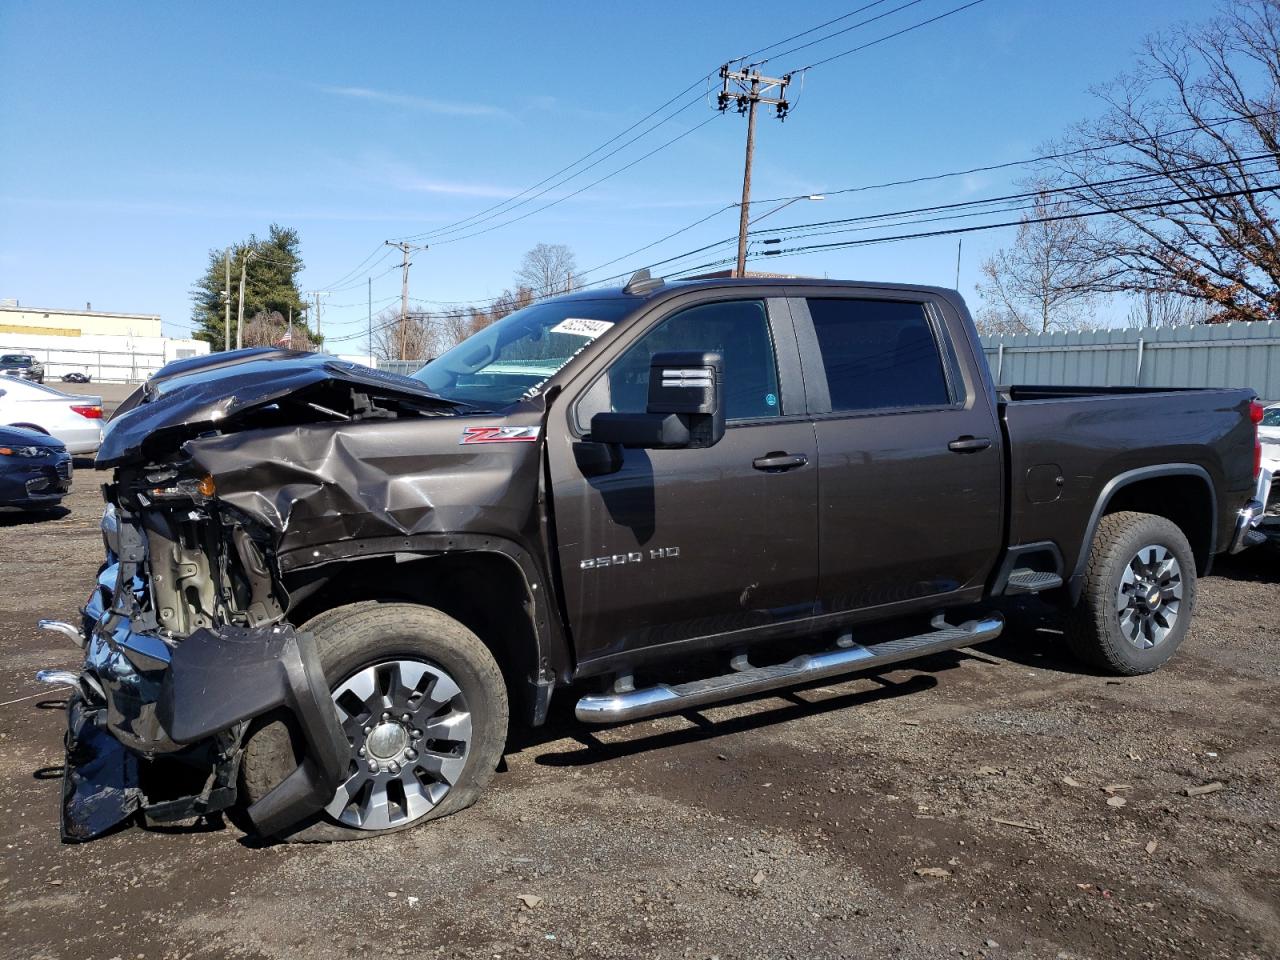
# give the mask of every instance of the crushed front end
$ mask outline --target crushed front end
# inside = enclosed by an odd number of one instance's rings
[[[67,758],[62,805],[62,835],[69,841],[91,839],[139,812],[155,822],[185,819],[219,811],[235,803],[242,738],[251,719],[279,709],[289,710],[304,741],[304,760],[295,773],[246,812],[258,832],[273,834],[317,811],[328,800],[345,770],[347,743],[339,727],[308,636],[283,621],[283,599],[272,575],[269,539],[215,497],[211,477],[193,475],[188,464],[121,469],[103,491],[108,504],[102,524],[106,558],[83,614],[84,664],[68,708]]]
[[[362,539],[396,552],[412,537],[462,529],[489,504],[492,516],[524,518],[510,507],[513,471],[535,484],[540,460],[533,445],[516,459],[510,445],[463,446],[456,403],[437,397],[422,383],[315,354],[253,349],[173,362],[122,403],[107,425],[95,466],[112,472],[104,491],[103,536],[106,556],[80,625],[45,622],[84,646],[84,666],[77,677],[53,670],[46,679],[72,683],[62,817],[64,839],[87,840],[138,814],[156,821],[196,818],[234,805],[244,742],[255,720],[287,722],[297,768],[245,811],[256,833],[277,835],[321,812],[348,773],[351,746],[343,733],[311,637],[288,620],[326,580],[293,581],[293,598],[283,577],[341,545]],[[536,433],[541,411],[531,410],[520,429]],[[533,502],[525,487],[516,487],[520,503]]]

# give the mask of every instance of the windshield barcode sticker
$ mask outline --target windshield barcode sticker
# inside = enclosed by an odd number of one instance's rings
[[[558,333],[586,337],[593,340],[601,335],[612,326],[613,322],[582,318],[567,318],[550,329],[549,333]]]

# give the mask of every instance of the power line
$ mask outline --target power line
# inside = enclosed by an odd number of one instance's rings
[[[620,146],[562,180],[557,179],[642,126],[710,78],[710,73],[695,81],[639,120],[591,151],[520,192],[472,215],[427,231],[401,237],[405,241],[447,236],[493,220],[538,198],[556,187],[561,186],[629,146],[671,120],[697,101],[691,101]],[[605,177],[524,215],[506,220],[489,228],[451,237],[449,242],[473,237],[527,218],[576,195],[634,166],[635,161]],[[730,62],[734,63],[807,35],[877,6],[888,0],[877,0],[804,31],[768,45]],[[774,56],[782,56],[850,31],[922,1],[912,0],[885,13]],[[931,23],[983,1],[973,0],[969,4],[836,56],[843,56]],[[376,250],[329,288],[338,289],[376,255]],[[658,148],[664,149],[693,131],[687,131]],[[801,69],[806,70],[820,64],[816,63]],[[653,155],[656,150],[645,155],[641,160]]]
[[[392,253],[381,243],[354,268],[332,283],[324,286],[330,289],[342,289],[341,285],[347,282],[347,280],[357,274],[367,264],[376,257],[380,250],[382,255],[368,269],[373,270],[377,265],[385,260]]]
[[[1164,198],[1155,201],[1118,207],[1105,207],[1098,210],[1066,213],[987,224],[923,232],[809,245],[793,248],[786,248],[758,255],[751,259],[806,253],[821,250],[834,250],[908,240],[958,235],[1024,225],[1093,218],[1098,216],[1115,215],[1243,196],[1280,191],[1280,183],[1270,185],[1177,198]]]
[[[507,220],[461,235],[435,241],[436,245],[451,243],[475,237],[523,220],[542,212],[590,189],[626,171],[699,130],[719,116],[713,115],[621,167],[569,193],[555,199],[542,206]]]
[[[925,1],[923,0],[909,0],[909,1],[882,13],[841,29],[825,36],[817,38],[775,54],[756,62],[751,66],[758,66],[766,62],[780,58],[824,42],[840,35],[847,33],[883,19],[903,10]],[[878,5],[877,3],[872,3],[846,16],[852,15]]]
[[[745,61],[775,47],[785,44],[870,9],[889,1],[887,0],[876,0],[863,6],[788,37],[752,51],[742,56],[728,60],[729,65]],[[751,62],[748,66],[758,66],[766,62],[769,58]]]
[[[407,236],[401,239],[410,240],[435,237],[485,222],[527,203],[574,178],[647,135],[666,123],[702,98],[696,98],[609,153],[561,181],[554,183],[517,204],[507,206],[534,192],[618,141],[704,83],[711,75],[703,76],[657,108],[593,150],[522,191],[466,218],[417,234]]]
[[[791,71],[792,74],[804,72],[858,52],[932,24],[983,3],[986,0],[971,0],[969,2],[933,17],[898,30],[844,51],[840,52]]]
[[[379,273],[360,277],[340,286],[332,286],[329,288],[331,292],[340,292],[356,288],[364,285],[370,279],[376,280],[391,273],[400,268],[400,265],[393,263],[384,270]]]
[[[958,202],[920,207],[854,217],[811,222],[750,232],[751,237],[765,233],[774,234],[796,230],[856,223],[921,214],[966,209],[1001,203],[1061,195],[1072,195],[1082,190],[1125,185],[1137,185],[1151,181],[1158,181],[1167,177],[1194,172],[1218,166],[1216,162],[1208,161],[1163,171],[1138,174],[1098,181],[1083,181],[1076,184]],[[1241,164],[1251,164],[1273,160],[1273,154],[1259,154],[1239,159]]]
[[[1160,134],[1117,141],[1113,143],[1087,147],[1018,160],[985,165],[906,179],[859,186],[815,191],[827,197],[914,185],[962,176],[1046,162],[1169,138],[1226,125],[1280,114],[1280,109],[1236,117],[1220,118],[1198,125],[1179,129]],[[772,197],[758,202],[777,202],[799,198],[807,195]]]
[[[1017,226],[1026,223],[1042,223],[1140,211],[1263,192],[1274,192],[1280,185],[1232,191],[1223,191],[1191,197],[1165,198],[1145,203],[1103,207],[1097,210],[1076,211],[1040,217],[1026,217],[997,223],[841,241],[774,250],[748,256],[748,260],[760,260],[768,257],[793,255],[824,250],[835,250],[907,240],[958,235]],[[863,222],[925,212],[929,212],[1033,197],[1037,194],[1016,194],[960,204],[891,212],[844,220],[795,225],[792,229],[855,222]],[[678,254],[665,260],[650,264],[650,268],[671,264],[733,241],[733,236]],[[678,269],[667,275],[672,276],[733,264],[735,258],[724,258]],[[1059,192],[1109,185],[1112,181],[1101,181],[1094,183],[1083,183]],[[440,313],[441,318],[466,315],[469,308]],[[614,276],[603,278],[594,283],[605,283],[629,275],[624,272]],[[835,233],[874,228],[870,226],[831,231]],[[1008,210],[985,211],[981,213],[1014,212],[1023,207]],[[1117,178],[1118,182],[1131,181],[1137,178]],[[1260,157],[1248,158],[1250,162],[1265,158]],[[1155,179],[1154,175],[1147,175],[1143,180]],[[473,304],[478,310],[483,300]],[[936,219],[955,219],[956,215]],[[964,213],[957,216],[978,215],[973,213]],[[1172,172],[1188,172],[1191,168]],[[1035,209],[1033,204],[1024,209]],[[1121,196],[1133,195],[1132,191]],[[760,233],[777,231],[756,231]]]

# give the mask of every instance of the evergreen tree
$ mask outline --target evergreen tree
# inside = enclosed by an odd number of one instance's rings
[[[247,257],[244,315],[247,323],[249,318],[276,313],[286,317],[292,309],[295,326],[306,329],[300,317],[303,300],[295,279],[304,266],[300,254],[300,240],[296,230],[271,224],[267,238],[261,240],[252,234],[246,241],[231,246],[231,346],[235,346],[239,283],[241,268]],[[209,342],[214,351],[223,350],[226,342],[224,319],[224,296],[226,280],[225,249],[214,249],[209,252],[208,265],[203,275],[192,288],[193,320],[196,326],[195,338]],[[307,330],[308,336],[314,341],[314,334]]]

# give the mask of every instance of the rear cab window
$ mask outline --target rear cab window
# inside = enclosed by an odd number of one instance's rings
[[[946,406],[953,402],[944,360],[925,303],[890,300],[810,297],[806,301],[823,366],[831,413],[854,413],[885,409]]]

